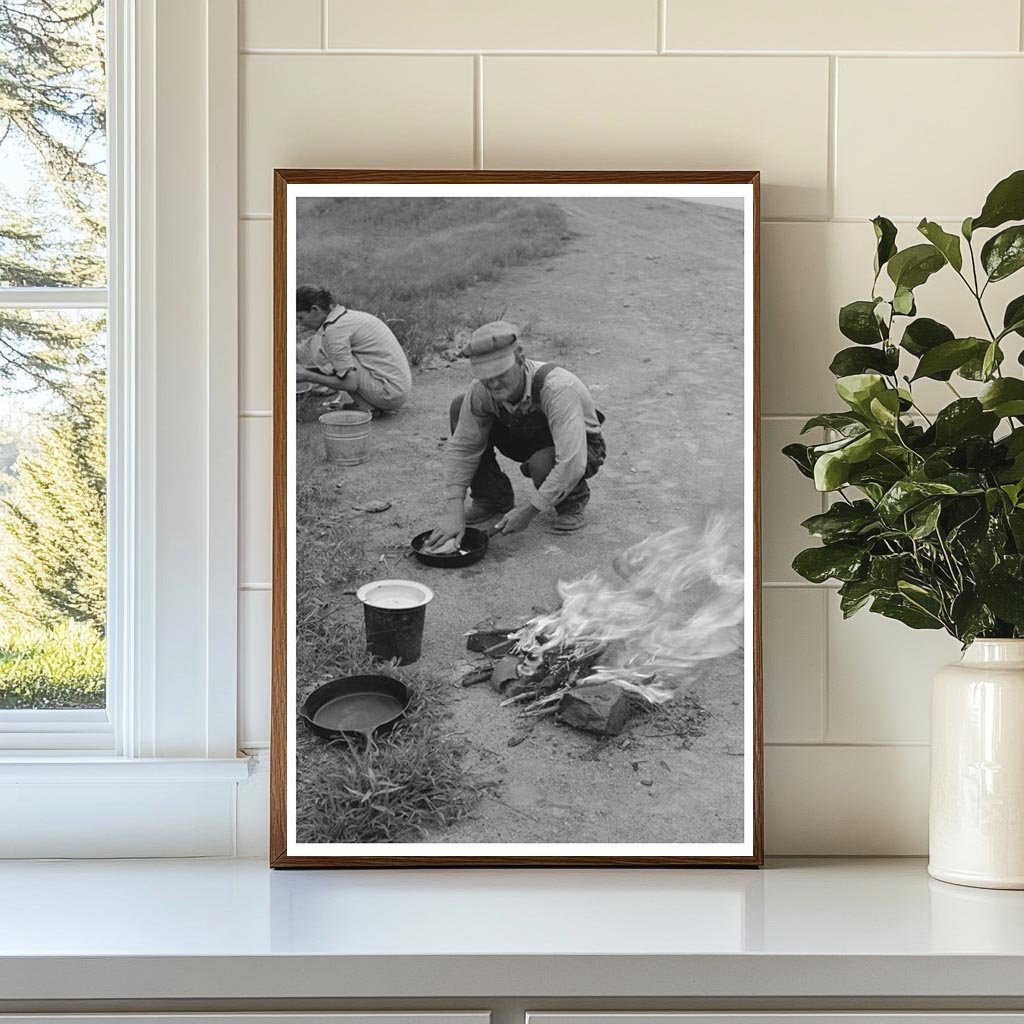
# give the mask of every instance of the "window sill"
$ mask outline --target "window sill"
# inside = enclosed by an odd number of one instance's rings
[[[45,782],[174,782],[241,782],[250,775],[250,759],[246,757],[228,758],[129,758],[106,755],[89,755],[78,751],[67,754],[45,753],[0,755],[0,783]]]

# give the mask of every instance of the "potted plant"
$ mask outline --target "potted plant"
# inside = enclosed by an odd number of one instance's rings
[[[876,240],[872,296],[845,305],[838,314],[839,332],[853,344],[837,352],[830,365],[844,410],[814,416],[803,429],[825,428],[824,444],[788,444],[783,453],[832,500],[827,511],[801,524],[823,543],[798,553],[792,568],[810,582],[836,579],[844,618],[866,608],[917,629],[944,629],[964,645],[961,661],[940,671],[933,688],[929,872],[941,879],[972,885],[1024,888],[1024,397],[1019,336],[1024,338],[1024,293],[1012,299],[998,315],[985,291],[1024,266],[1024,170],[1018,170],[992,188],[979,215],[965,219],[958,235],[925,218],[916,226],[923,240],[899,249],[895,224],[881,216],[872,219]],[[914,291],[938,272],[956,275],[975,300],[978,315],[975,327],[951,326],[919,314]],[[919,387],[928,379],[949,391],[949,402],[932,417],[923,410]]]

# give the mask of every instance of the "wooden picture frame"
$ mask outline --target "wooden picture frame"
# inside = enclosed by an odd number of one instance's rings
[[[759,363],[759,172],[416,171],[287,169],[274,171],[273,587],[270,865],[276,867],[761,865],[763,860]],[[505,351],[512,344],[520,390],[504,408],[546,418],[554,454],[538,477],[532,455],[512,477],[521,532],[496,534],[482,562],[459,569],[433,568],[411,558],[411,537],[438,525],[462,474],[481,473],[470,434],[506,422],[488,383],[482,348]],[[317,418],[344,401],[344,389],[366,371],[389,395],[387,375],[359,362],[353,317],[368,313],[417,360],[409,403],[369,423],[370,438],[343,436],[330,451],[370,460],[356,465],[328,461]],[[441,596],[426,609],[421,662],[367,666],[359,585],[375,578],[400,578]],[[330,677],[395,677],[412,699],[392,731],[361,738],[351,717],[334,719],[302,702]],[[585,419],[588,475],[592,440],[601,432],[607,447],[581,531],[547,532],[576,521],[568,447]],[[532,646],[511,665],[511,683],[465,687],[473,663],[493,670],[505,630],[532,627]],[[492,628],[500,639],[487,655],[467,653],[465,634]],[[562,368],[550,393],[532,390],[541,362]],[[614,734],[624,686],[631,718],[624,733]],[[559,599],[559,579],[584,590],[578,604]],[[301,707],[319,724],[347,730],[316,739]],[[373,395],[354,386],[349,397],[373,412]],[[597,432],[587,395],[609,415]],[[451,409],[448,400],[469,389],[469,404]],[[548,467],[567,488],[543,487]],[[580,698],[590,702],[574,719],[568,704]],[[554,619],[568,642],[553,646]],[[466,416],[459,442],[447,438]]]

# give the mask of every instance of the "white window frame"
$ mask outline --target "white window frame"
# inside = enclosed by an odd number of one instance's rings
[[[0,721],[0,856],[109,856],[228,855],[234,852],[237,784],[248,776],[248,763],[237,751],[238,448],[237,181],[238,0],[107,0],[110,188],[108,289],[90,289],[93,307],[109,310],[108,548],[108,711],[4,712]],[[22,290],[17,303],[48,301],[83,309],[85,290],[69,289],[67,297],[46,290],[47,296]],[[2,296],[5,305],[15,304],[13,289]]]

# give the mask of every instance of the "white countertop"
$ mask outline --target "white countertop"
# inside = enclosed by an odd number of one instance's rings
[[[212,860],[69,862],[8,862],[0,864],[0,1000],[172,998],[186,991],[192,998],[309,998],[580,996],[844,996],[848,995],[1024,997],[1024,893],[965,889],[932,880],[918,859],[797,859],[771,861],[765,870],[687,869],[269,870],[261,860]]]

